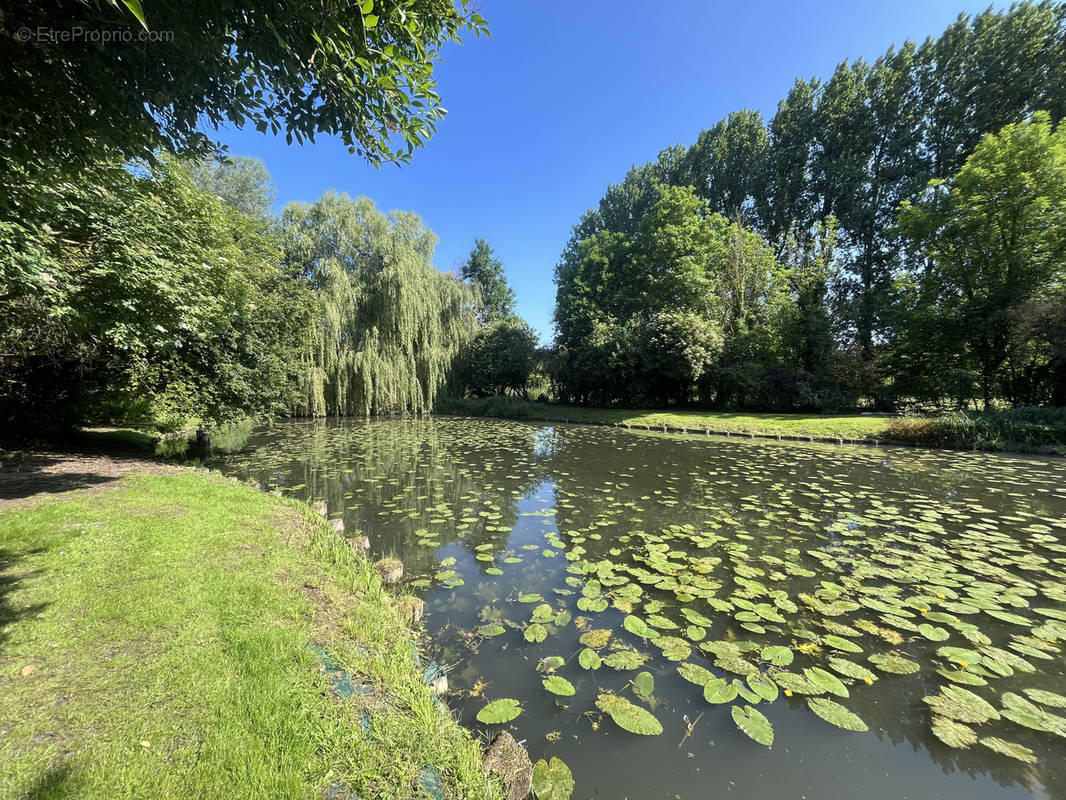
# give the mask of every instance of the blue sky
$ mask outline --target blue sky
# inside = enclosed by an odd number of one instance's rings
[[[328,189],[369,196],[383,210],[415,210],[440,238],[435,265],[448,270],[468,253],[476,236],[486,237],[502,260],[518,298],[518,310],[548,341],[554,300],[553,268],[579,214],[597,203],[608,183],[619,181],[632,164],[647,162],[668,145],[693,143],[699,133],[733,110],[754,107],[770,117],[796,77],[829,77],[841,59],[876,58],[891,45],[938,35],[961,12],[980,12],[989,3],[958,0],[668,0],[578,0],[557,4],[520,0],[482,0],[493,36],[446,48],[436,75],[447,114],[434,138],[405,167],[385,166],[379,172],[350,154],[338,142],[325,139],[301,147],[253,130],[224,130],[220,137],[233,154],[263,158],[277,185],[279,206],[293,200],[312,201]]]

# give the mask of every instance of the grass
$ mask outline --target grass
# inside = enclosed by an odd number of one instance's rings
[[[657,411],[598,408],[551,403],[537,403],[502,397],[445,401],[438,409],[444,413],[540,420],[659,427],[749,434],[806,436],[819,438],[871,439],[881,438],[891,419],[884,415],[839,415],[725,412],[713,411]]]
[[[448,797],[497,797],[480,769],[480,748],[424,688],[401,611],[366,559],[352,550],[304,505],[273,497],[208,473],[189,470],[175,474],[134,476],[97,492],[77,492],[0,511],[0,798],[322,798],[339,784],[366,798],[418,797],[419,772],[429,764],[442,770]],[[368,696],[334,697],[311,644],[323,645],[335,662],[373,689]],[[370,732],[361,726],[361,712],[369,712]]]
[[[443,400],[436,409],[437,413],[596,424],[615,424],[762,436],[790,436],[882,442],[957,449],[1032,451],[1066,454],[1066,408],[1020,408],[1003,411],[975,412],[951,412],[929,417],[896,417],[884,414],[745,413],[720,411],[654,411],[588,407],[551,403],[536,403],[510,397]]]

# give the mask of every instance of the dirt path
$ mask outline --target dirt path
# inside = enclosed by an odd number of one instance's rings
[[[42,451],[0,451],[0,510],[33,499],[38,499],[78,489],[99,490],[126,476],[135,473],[161,474],[180,471],[180,467],[171,466],[157,461],[131,456],[117,456],[100,454]]]

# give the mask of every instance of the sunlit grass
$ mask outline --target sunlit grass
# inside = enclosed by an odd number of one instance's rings
[[[422,685],[405,623],[371,566],[304,508],[209,474],[190,472],[177,475],[137,476],[103,492],[75,493],[0,514],[0,797],[157,798],[321,798],[335,781],[365,797],[411,797],[421,768],[434,765],[447,776],[451,796],[493,796],[479,769],[479,749]],[[323,644],[341,665],[374,687],[370,697],[342,700],[331,696],[311,643]],[[362,732],[360,710],[371,712],[372,733]]]

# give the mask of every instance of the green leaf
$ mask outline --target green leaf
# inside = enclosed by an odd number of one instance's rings
[[[761,660],[767,661],[776,666],[786,666],[792,663],[794,657],[791,648],[784,646],[766,646],[761,653]]]
[[[567,765],[560,759],[553,756],[550,761],[538,760],[533,769],[532,780],[532,790],[537,800],[569,800],[573,794],[575,783],[571,772]]]
[[[642,735],[657,735],[662,733],[663,729],[658,720],[648,711],[633,704],[624,698],[608,693],[601,693],[598,697],[596,704],[599,709],[611,716],[612,720],[620,727],[629,732]]]
[[[739,706],[732,706],[731,711],[732,717],[737,726],[747,735],[755,741],[768,747],[772,746],[774,737],[772,725],[763,714],[751,706],[745,705],[742,710]]]
[[[575,694],[576,690],[572,683],[561,676],[553,675],[542,681],[542,684],[547,691],[560,696],[571,696]]]
[[[840,636],[830,634],[823,637],[823,642],[834,649],[847,652],[858,653],[862,653],[862,647],[847,639]]]
[[[479,626],[477,629],[478,634],[485,637],[493,637],[503,634],[506,630],[503,626],[497,623],[492,623]]]
[[[603,664],[617,670],[629,670],[636,669],[643,665],[646,659],[644,654],[631,650],[617,650],[602,658]]]
[[[980,744],[998,753],[1018,760],[1028,764],[1033,764],[1039,761],[1032,750],[1022,745],[1004,740],[997,737],[984,737],[979,740]]]
[[[1062,708],[1066,708],[1066,696],[1043,690],[1031,688],[1024,689],[1024,692],[1030,699],[1042,705]]]
[[[736,698],[738,693],[736,687],[726,682],[723,678],[713,678],[704,685],[704,699],[708,702],[714,704],[720,704],[730,702]]]
[[[630,615],[625,617],[623,621],[623,627],[631,633],[642,638],[652,638],[657,637],[661,634],[650,628],[643,620],[638,617]]]
[[[759,673],[754,673],[746,678],[747,684],[754,693],[764,700],[771,702],[777,699],[779,692],[778,686],[768,677]]]
[[[830,658],[828,664],[830,668],[847,677],[869,683],[875,681],[879,678],[875,673],[860,665],[842,658]]]
[[[595,650],[601,649],[607,645],[613,632],[609,629],[594,629],[588,631],[580,636],[579,642],[586,647]]]
[[[524,634],[525,640],[532,643],[536,643],[543,642],[547,636],[547,630],[544,625],[537,623],[533,623],[526,627]]]
[[[636,695],[643,697],[648,697],[652,695],[654,690],[654,678],[650,672],[644,671],[640,671],[633,680],[633,690]]]
[[[379,18],[377,15],[372,14],[368,14],[363,16],[363,21],[366,28],[373,28],[377,26]]]
[[[999,712],[988,702],[971,691],[955,685],[942,687],[940,694],[924,697],[923,701],[930,706],[935,713],[941,716],[964,723],[982,723],[1001,718]]]
[[[978,741],[976,733],[966,725],[948,718],[934,715],[931,724],[931,729],[935,736],[948,746],[958,748],[967,748]]]
[[[896,653],[885,653],[869,655],[868,660],[884,672],[895,674],[912,674],[920,670],[920,664]]]
[[[809,707],[813,712],[824,720],[840,728],[858,732],[864,732],[868,730],[868,726],[864,723],[862,719],[848,709],[836,702],[827,698],[811,697],[807,701]]]
[[[588,670],[595,670],[600,668],[602,661],[599,655],[593,649],[585,648],[579,654],[578,660],[581,667]]]
[[[540,672],[552,672],[565,664],[565,659],[559,656],[549,656],[541,659],[537,666],[537,670]]]
[[[919,632],[926,638],[932,641],[942,641],[947,640],[950,636],[949,632],[943,628],[926,623],[918,626]]]
[[[123,3],[139,22],[145,30],[149,30],[143,10],[139,0],[122,0]]]
[[[821,688],[825,691],[840,697],[848,697],[849,693],[848,689],[838,677],[824,669],[818,667],[805,669],[803,674],[810,682]]]
[[[715,677],[712,672],[701,666],[688,662],[684,662],[677,667],[678,673],[686,680],[698,686],[704,686]]]
[[[672,661],[682,661],[690,656],[692,651],[690,643],[685,640],[678,637],[670,636],[661,636],[653,641],[662,651],[665,658]]]
[[[518,701],[513,699],[500,699],[490,703],[479,711],[476,718],[480,722],[487,724],[500,724],[508,722],[519,716],[522,712]]]

